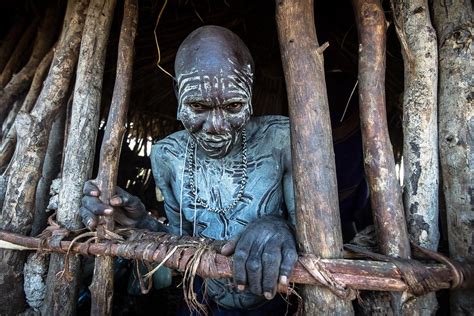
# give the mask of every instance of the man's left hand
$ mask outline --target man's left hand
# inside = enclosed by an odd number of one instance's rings
[[[247,285],[252,293],[259,295],[263,295],[268,299],[272,299],[276,292],[278,283],[284,285],[288,285],[288,281],[298,257],[296,250],[295,238],[289,225],[284,219],[273,216],[265,216],[251,223],[237,240],[230,241],[223,247],[221,253],[226,256],[234,253],[233,259],[234,281],[239,291],[243,291]]]

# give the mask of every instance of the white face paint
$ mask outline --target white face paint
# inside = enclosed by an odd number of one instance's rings
[[[220,158],[229,153],[238,140],[241,132],[250,117],[252,110],[251,102],[253,73],[252,74],[250,64],[240,68],[229,58],[227,63],[217,70],[208,70],[192,68],[189,72],[178,74],[178,117],[200,147],[209,156],[213,158]]]

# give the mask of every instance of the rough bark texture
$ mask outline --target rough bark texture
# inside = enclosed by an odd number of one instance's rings
[[[69,251],[73,254],[119,257],[161,263],[165,266],[182,271],[187,269],[196,254],[203,250],[202,246],[206,245],[206,251],[202,253],[198,265],[194,266],[196,273],[204,278],[232,278],[232,258],[221,255],[216,251],[222,247],[222,241],[186,236],[178,237],[174,235],[144,231],[130,231],[121,233],[126,240],[112,241],[108,244],[102,243],[74,242],[73,246],[70,241],[61,241],[59,247],[51,247],[52,242],[48,239],[44,240],[6,232],[0,230],[0,247],[20,247],[24,250],[35,250],[41,246],[42,251],[49,252],[64,253]],[[398,266],[391,262],[367,260],[332,259],[322,259],[312,254],[301,254],[290,278],[291,282],[302,284],[320,284],[324,277],[317,272],[324,272],[333,276],[336,281],[346,286],[359,290],[394,291],[410,291],[409,284]],[[430,279],[432,290],[448,288],[455,284],[464,287],[474,287],[474,264],[465,263],[457,267],[464,276],[462,283],[458,283],[459,279],[452,272],[450,265],[446,264],[424,264],[417,261],[411,260],[417,273],[421,272],[423,281]],[[347,252],[345,257],[362,259],[364,252],[360,253]],[[422,266],[424,271],[418,270]],[[414,282],[416,286],[420,283]]]
[[[82,40],[75,84],[72,110],[64,161],[62,172],[62,182],[59,194],[59,202],[57,214],[57,219],[60,225],[73,230],[82,227],[78,212],[81,204],[82,188],[85,181],[91,177],[98,126],[103,74],[108,37],[113,16],[115,0],[91,0],[88,10]],[[72,273],[71,278],[60,278],[55,275],[63,269],[64,257],[56,255],[51,257],[48,279],[47,299],[44,304],[43,313],[49,315],[68,315],[73,314],[75,310],[79,272],[79,258],[72,258],[69,262],[69,268]],[[59,292],[63,293],[60,297],[53,294]]]
[[[12,53],[25,27],[26,22],[26,18],[22,15],[23,16],[18,16],[14,19],[14,23],[5,37],[2,42],[0,48],[0,73],[2,72]]]
[[[308,0],[295,2],[287,0],[276,0],[277,26],[288,95],[291,128],[293,173],[297,214],[297,237],[300,250],[326,258],[342,258],[342,235],[338,203],[334,156],[322,54],[323,48],[318,46],[313,13],[313,0]],[[305,286],[302,291],[304,303],[304,311],[305,315],[330,314],[353,314],[351,301],[343,301],[325,288]]]
[[[18,96],[16,100],[14,102],[6,118],[3,122],[0,133],[0,138],[3,138],[4,133],[3,131],[11,129],[18,114],[24,102],[26,96],[27,95],[23,94],[19,96]]]
[[[27,95],[22,104],[20,111],[21,112],[29,113],[33,107],[40,93],[43,86],[43,83],[50,67],[54,53],[54,49],[51,49],[49,53],[45,55],[43,59],[40,63],[37,68],[31,85]],[[16,136],[17,138],[16,128],[12,126],[11,128],[5,127],[2,131],[3,138],[0,147],[0,168],[6,168],[12,157],[17,141]]]
[[[19,140],[16,158],[11,167],[11,175],[9,179],[1,219],[1,228],[23,234],[28,234],[31,228],[34,211],[34,203],[36,187],[41,173],[37,170],[41,170],[48,140],[49,132],[54,119],[60,109],[65,103],[65,98],[77,58],[83,23],[83,7],[71,23],[70,32],[64,42],[60,43],[44,88],[41,93],[31,114],[24,113],[18,116],[17,123]],[[0,251],[1,264],[0,287],[0,292],[9,294],[0,297],[0,314],[14,314],[22,310],[23,283],[22,278],[24,256],[13,251]]]
[[[57,36],[56,27],[59,15],[57,8],[54,6],[50,6],[47,10],[39,27],[37,35],[33,46],[33,50],[29,59],[25,66],[16,74],[11,79],[5,87],[0,93],[0,119],[3,121],[6,111],[16,97],[27,90],[39,64],[43,58],[51,48]]]
[[[437,103],[438,61],[436,33],[431,23],[429,9],[427,0],[405,0],[397,1],[391,0],[396,30],[401,44],[404,63],[404,83],[403,116],[404,144],[403,150],[404,166],[404,194],[403,198],[410,239],[419,245],[432,250],[437,250],[439,239],[438,214],[438,188],[439,184],[438,153]],[[431,293],[422,298],[418,298],[414,302],[418,308],[413,309],[411,314],[434,315],[437,309],[437,302],[435,294]]]
[[[359,97],[361,125],[364,153],[364,165],[371,193],[371,204],[381,253],[395,257],[410,258],[410,248],[401,195],[401,189],[395,175],[395,163],[388,133],[385,102],[385,56],[386,26],[384,13],[379,0],[352,0],[353,4],[359,36]],[[398,314],[402,313],[401,295],[392,295],[390,306],[387,310],[386,298],[374,299],[372,313],[388,314],[393,313]]]
[[[110,199],[115,193],[119,160],[125,128],[132,83],[134,44],[138,20],[138,5],[137,0],[125,0],[123,18],[118,48],[117,70],[113,95],[101,148],[97,184],[101,193],[100,200],[108,205]],[[104,256],[95,258],[94,276],[90,287],[92,296],[91,315],[112,315],[113,283],[113,258]],[[114,230],[113,218],[109,217],[100,218],[105,223],[97,229],[99,233],[103,233],[103,229]]]
[[[51,128],[46,155],[44,161],[41,177],[36,190],[35,205],[35,211],[34,218],[30,235],[35,236],[39,234],[47,225],[47,219],[50,214],[47,213],[47,208],[50,198],[50,187],[53,180],[57,178],[61,168],[61,162],[63,150],[63,146],[66,112],[66,107],[63,107],[58,115]]]
[[[39,311],[43,302],[46,288],[46,277],[48,269],[49,255],[45,254],[35,253],[31,253],[28,257],[24,269],[24,279],[25,277],[24,286],[25,294],[28,305],[36,311]]]
[[[466,0],[456,0],[448,2],[437,0],[433,2],[433,20],[438,35],[439,53],[439,142],[443,189],[445,197],[447,213],[449,246],[450,256],[456,260],[473,262],[474,258],[474,164],[474,56],[473,42],[474,38],[474,31],[472,1]],[[457,290],[451,292],[451,314],[456,315],[474,315],[474,290],[465,291]]]
[[[38,18],[35,18],[29,25],[27,29],[23,33],[8,61],[0,75],[0,87],[4,88],[6,84],[10,81],[12,75],[17,69],[21,60],[24,55],[24,53],[28,48],[32,39],[35,36],[38,22]]]

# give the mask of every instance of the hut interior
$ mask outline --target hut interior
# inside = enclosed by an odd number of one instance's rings
[[[219,25],[229,28],[241,37],[248,46],[254,59],[256,71],[253,100],[255,115],[279,114],[288,116],[288,103],[275,18],[275,1],[228,0],[140,0],[137,36],[135,43],[132,89],[125,135],[120,160],[117,185],[140,197],[150,212],[158,218],[165,217],[162,204],[157,198],[149,158],[153,142],[183,128],[180,122],[176,120],[177,103],[173,85],[174,59],[180,43],[191,31],[202,25]],[[358,117],[357,79],[358,67],[358,41],[353,9],[349,1],[338,2],[336,8],[331,1],[315,1],[314,14],[319,43],[329,42],[329,46],[324,52],[324,64],[333,131],[345,128],[350,117]],[[136,280],[130,270],[130,263],[125,260],[117,261],[115,273],[118,280],[115,285],[114,315],[139,315],[154,311],[158,308],[172,315],[177,307],[181,291],[178,287],[180,280],[178,275],[173,281],[174,286],[166,289],[154,289],[147,295],[140,295],[135,284]],[[392,20],[390,3],[384,0],[383,4],[388,22],[386,58],[386,99],[389,130],[396,162],[399,170],[403,151],[402,120],[403,76],[403,60],[400,46]],[[123,1],[117,3],[107,49],[100,114],[101,119],[96,146],[93,178],[97,173],[99,162],[99,150],[112,97],[116,72],[118,42],[123,12]],[[4,39],[15,23],[22,19],[25,25],[44,15],[53,2],[59,8],[55,15],[64,16],[65,1],[1,1],[0,6],[0,38]],[[87,315],[90,307],[89,293],[86,286],[88,279],[84,277],[78,304],[78,315]],[[20,56],[14,72],[22,68],[27,61],[32,49],[31,40]],[[438,291],[440,305],[439,314],[447,312],[447,291]],[[446,231],[441,230],[442,235],[439,252],[447,252]],[[84,275],[92,278],[92,271],[88,271],[86,261]],[[59,32],[63,18],[59,18],[55,25]]]

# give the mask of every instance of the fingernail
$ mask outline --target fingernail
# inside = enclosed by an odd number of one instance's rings
[[[104,214],[109,215],[111,215],[113,212],[113,210],[109,208],[105,209],[104,210]]]
[[[121,204],[122,202],[122,201],[120,197],[113,197],[110,201],[111,203],[116,204]]]
[[[244,291],[245,287],[245,285],[238,285],[237,288],[238,291],[240,292]]]
[[[89,193],[93,196],[99,196],[99,192],[97,191],[92,191]]]
[[[273,297],[272,293],[268,292],[266,292],[265,291],[264,296],[267,300],[271,300]]]
[[[287,276],[283,275],[284,276],[280,276],[279,281],[280,284],[284,285],[288,285],[288,280]]]

